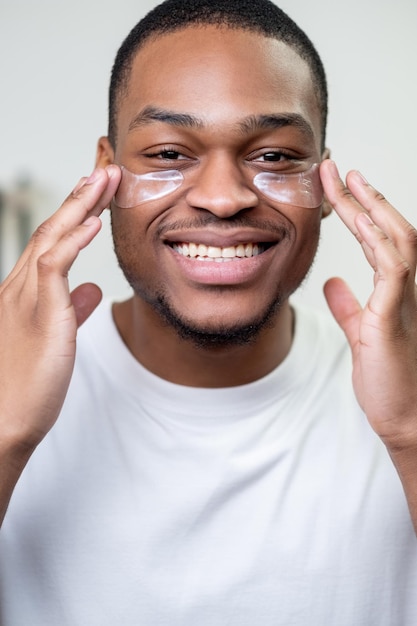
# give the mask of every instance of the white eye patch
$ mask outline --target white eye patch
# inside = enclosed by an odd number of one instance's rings
[[[309,169],[303,172],[294,173],[262,172],[256,175],[253,180],[253,183],[264,196],[276,202],[295,206],[303,208],[317,208],[322,204],[323,198],[323,191],[319,174],[319,164],[313,164]]]
[[[319,174],[319,164],[314,164],[307,171],[294,173],[261,172],[254,176],[253,181],[254,186],[266,197],[275,202],[305,208],[316,208],[320,206],[323,200],[323,191]],[[162,198],[178,189],[184,182],[184,175],[179,170],[170,170],[151,172],[144,174],[134,174],[122,166],[122,179],[113,200],[119,208],[133,208],[145,203]]]
[[[174,170],[150,172],[145,174],[134,174],[122,166],[122,176],[120,184],[114,198],[115,204],[120,208],[132,208],[144,203],[161,198],[171,193],[180,187],[184,179],[183,175],[178,170]]]

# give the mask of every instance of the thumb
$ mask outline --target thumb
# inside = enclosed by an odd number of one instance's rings
[[[358,339],[358,331],[359,325],[358,320],[362,309],[360,304],[347,284],[341,278],[331,278],[324,284],[324,294],[329,308],[335,319],[345,334],[351,348],[353,349]]]
[[[75,311],[78,327],[82,325],[99,304],[102,298],[102,293],[100,288],[96,285],[92,283],[85,283],[74,289],[71,294],[71,300]]]

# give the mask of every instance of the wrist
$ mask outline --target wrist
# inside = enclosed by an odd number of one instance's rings
[[[401,414],[399,417],[385,421],[382,426],[374,427],[374,429],[386,447],[390,454],[395,455],[406,455],[415,453],[417,450],[417,409],[410,414],[409,411],[407,415]]]
[[[417,479],[417,442],[415,438],[401,439],[398,438],[385,443],[387,450],[402,480],[406,480],[409,478]]]
[[[36,444],[32,441],[5,435],[3,432],[0,436],[0,461],[2,466],[8,466],[11,471],[21,472],[36,448]]]

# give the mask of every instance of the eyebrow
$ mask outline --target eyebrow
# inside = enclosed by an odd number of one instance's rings
[[[133,118],[129,125],[129,131],[156,122],[163,122],[175,126],[190,128],[202,128],[204,125],[202,121],[192,115],[184,113],[179,113],[151,106],[147,106],[137,115]]]
[[[272,130],[282,128],[288,126],[293,126],[300,130],[305,134],[313,138],[314,136],[313,130],[311,126],[303,116],[297,113],[284,113],[280,114],[271,114],[251,115],[239,122],[239,127],[243,134],[254,132],[261,130]]]
[[[237,123],[237,127],[242,134],[249,134],[260,130],[277,129],[288,126],[292,126],[298,128],[306,135],[313,138],[314,134],[311,126],[303,116],[297,113],[284,113],[276,114],[269,114],[251,115],[244,118]],[[129,125],[129,132],[143,126],[157,122],[162,122],[178,127],[194,129],[202,129],[206,125],[202,119],[190,114],[171,111],[152,106],[147,106],[134,117]]]

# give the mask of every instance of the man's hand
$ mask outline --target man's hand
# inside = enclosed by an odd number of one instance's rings
[[[7,465],[1,465],[2,458],[13,462],[13,454],[28,456],[53,425],[63,404],[73,370],[77,329],[97,306],[101,298],[101,290],[94,284],[83,284],[70,293],[67,276],[70,268],[80,251],[91,242],[101,228],[100,214],[109,204],[120,181],[120,169],[113,165],[105,169],[96,169],[90,177],[82,179],[57,212],[37,229],[14,269],[0,286],[0,468],[3,467],[3,479],[7,472]]]
[[[335,318],[345,333],[352,351],[353,363],[353,384],[357,398],[372,427],[385,443],[398,470],[406,492],[415,526],[417,531],[417,293],[415,281],[417,256],[417,232],[357,171],[348,172],[346,186],[340,178],[333,162],[325,160],[321,166],[321,177],[327,198],[341,219],[358,240],[368,261],[374,272],[374,288],[365,306],[361,307],[346,284],[341,279],[333,278],[325,284],[325,293],[328,304]]]

